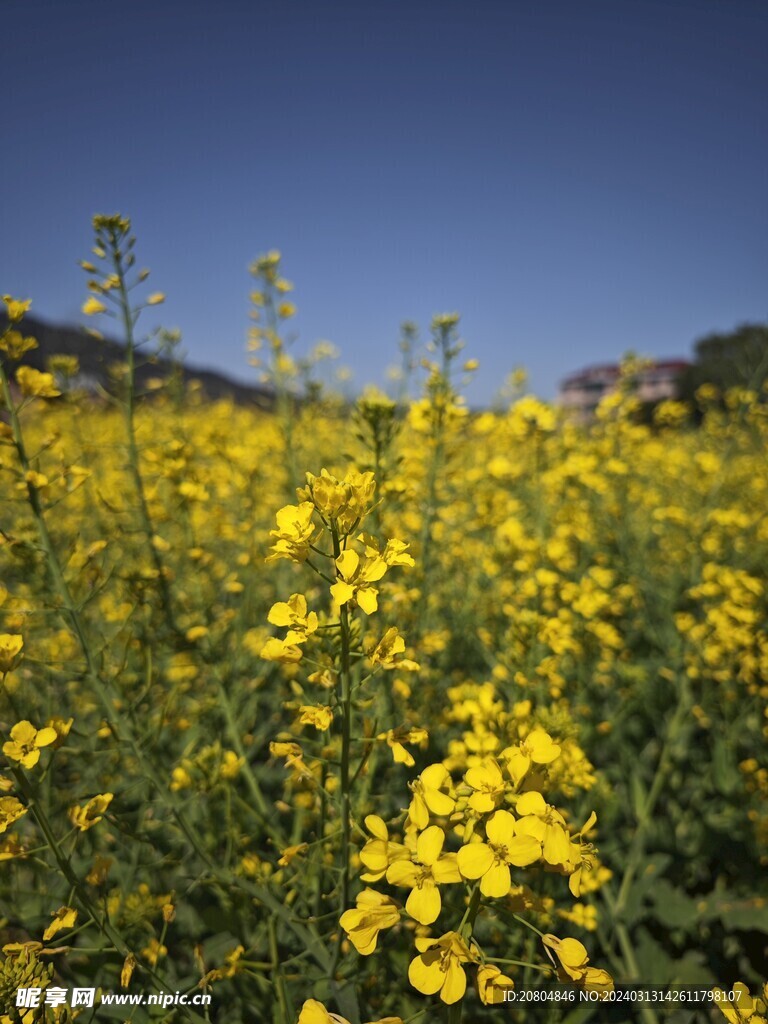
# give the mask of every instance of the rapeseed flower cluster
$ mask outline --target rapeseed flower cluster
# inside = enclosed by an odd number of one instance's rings
[[[639,418],[629,373],[590,425],[575,425],[549,404],[518,392],[491,411],[471,412],[461,394],[476,361],[464,358],[456,313],[436,316],[423,354],[409,326],[396,399],[371,391],[353,409],[321,388],[313,370],[333,352],[323,345],[304,359],[289,334],[297,307],[277,251],[255,261],[250,352],[275,394],[274,411],[206,399],[200,386],[160,369],[161,331],[137,332],[162,307],[162,293],[148,290],[126,217],[97,218],[83,315],[122,334],[126,356],[100,397],[88,399],[70,356],[37,363],[23,299],[4,298],[7,326],[0,328],[0,467],[7,497],[0,539],[0,900],[3,906],[0,1002],[12,1007],[19,985],[212,991],[223,1024],[256,1014],[285,1024],[439,1019],[485,1021],[512,986],[573,986],[600,992],[643,976],[671,983],[683,973],[706,986],[744,977],[744,992],[761,991],[744,936],[765,936],[762,876],[768,859],[766,521],[768,419],[764,392],[700,390],[694,406],[666,402],[646,424]],[[761,995],[751,1005],[719,1001],[730,1022],[762,1019]],[[410,398],[420,367],[424,388]]]

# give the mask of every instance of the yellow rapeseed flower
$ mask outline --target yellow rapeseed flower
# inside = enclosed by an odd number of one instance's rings
[[[406,910],[413,919],[424,925],[432,924],[439,915],[441,908],[441,898],[438,885],[456,883],[461,881],[455,853],[442,854],[446,833],[438,826],[429,826],[418,838],[413,861],[397,860],[391,864],[386,873],[387,880],[390,884],[407,886],[412,890],[406,903]]]
[[[513,780],[516,785],[520,783],[527,773],[532,764],[546,765],[552,762],[560,755],[561,749],[543,729],[533,729],[522,742],[515,746],[507,748],[502,752]]]
[[[586,949],[582,943],[573,938],[560,939],[552,934],[545,934],[542,940],[547,950],[553,950],[559,960],[560,966],[558,972],[561,981],[569,980],[588,991],[607,992],[613,990],[613,981],[610,975],[604,970],[588,966],[589,957]]]
[[[300,708],[301,714],[299,720],[300,724],[306,724],[311,725],[320,731],[324,731],[329,728],[333,719],[333,709],[327,706],[321,706],[305,705]]]
[[[487,821],[485,827],[487,842],[471,842],[460,849],[458,855],[458,865],[462,875],[470,879],[480,879],[480,889],[482,894],[488,897],[503,898],[509,893],[512,883],[509,865],[523,867],[533,863],[541,857],[541,842],[529,835],[517,835],[515,817],[507,811],[498,809]]]
[[[48,941],[60,931],[74,927],[78,914],[77,910],[68,906],[62,906],[52,915],[53,919],[51,923],[45,930],[42,937],[44,941]]]
[[[367,815],[364,824],[373,838],[368,840],[360,852],[360,860],[366,869],[366,873],[361,875],[362,880],[367,882],[378,881],[384,877],[389,866],[397,860],[410,860],[412,851],[408,846],[389,840],[389,833],[385,822],[378,815]]]
[[[330,589],[333,598],[340,606],[354,600],[365,613],[370,615],[378,609],[378,589],[373,585],[384,576],[388,568],[387,564],[382,557],[367,558],[361,563],[360,556],[353,550],[347,549],[336,559],[337,575],[337,582],[332,585]]]
[[[11,739],[3,744],[3,753],[10,759],[19,763],[26,768],[32,768],[37,764],[40,758],[40,749],[53,743],[57,737],[56,731],[48,726],[38,731],[29,721],[23,720],[12,727],[10,734]]]
[[[283,558],[301,562],[305,561],[308,556],[311,543],[316,531],[312,520],[314,509],[312,502],[304,501],[297,506],[287,504],[276,513],[277,529],[270,531],[270,536],[275,538],[271,553],[267,558],[268,562]]]
[[[97,315],[106,311],[107,308],[105,304],[93,296],[91,296],[83,303],[81,310],[84,315],[88,316]]]
[[[449,772],[442,763],[429,765],[411,785],[412,795],[409,811],[409,819],[417,829],[422,830],[428,826],[430,814],[444,817],[453,813],[456,804]]]
[[[16,797],[10,796],[0,797],[0,834],[4,833],[8,827],[27,813],[27,810]]]
[[[19,664],[22,649],[24,644],[23,637],[18,634],[12,634],[2,633],[0,636],[0,674],[5,674],[13,670]]]
[[[473,961],[473,956],[465,942],[457,932],[449,931],[436,940],[424,937],[417,937],[414,942],[420,954],[410,964],[408,974],[410,983],[420,992],[426,995],[434,995],[439,993],[442,1001],[447,1004],[457,1003],[466,992],[466,975],[462,965]]]
[[[347,910],[340,918],[340,924],[360,955],[369,955],[375,951],[379,933],[382,929],[392,927],[400,922],[400,913],[397,905],[391,898],[367,887],[356,897],[356,908]]]
[[[114,797],[112,793],[105,793],[94,796],[83,806],[75,805],[69,809],[69,817],[73,824],[81,831],[87,831],[100,821]]]
[[[489,964],[483,964],[478,968],[477,977],[477,987],[481,1002],[485,1005],[494,1005],[504,1001],[506,992],[514,988],[514,980],[503,974],[499,968]]]
[[[51,398],[59,396],[61,392],[56,386],[55,378],[51,373],[41,372],[29,366],[21,366],[16,372],[16,379],[23,395],[29,397]]]

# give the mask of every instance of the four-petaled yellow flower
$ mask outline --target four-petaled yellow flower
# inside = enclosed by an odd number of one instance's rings
[[[365,826],[374,838],[367,841],[360,853],[360,861],[368,871],[360,876],[363,881],[369,882],[378,881],[384,877],[389,866],[397,860],[410,860],[412,850],[406,845],[390,840],[386,823],[378,815],[368,815],[365,819]]]
[[[521,743],[503,751],[513,781],[517,786],[526,775],[532,764],[545,765],[551,763],[560,755],[561,749],[543,729],[538,728],[532,730]]]
[[[414,942],[420,954],[410,964],[408,974],[410,983],[420,992],[426,995],[433,995],[439,992],[441,1000],[447,1004],[457,1003],[466,992],[466,974],[461,964],[473,962],[473,956],[465,942],[457,932],[450,931],[446,933],[437,940],[424,937],[417,937]]]
[[[485,828],[487,842],[470,842],[458,851],[458,865],[462,875],[470,879],[480,879],[480,891],[485,897],[502,898],[508,895],[512,884],[510,870],[510,865],[522,867],[533,863],[541,857],[541,842],[529,835],[517,835],[515,818],[509,811],[498,810],[486,821]]]
[[[571,843],[565,820],[553,806],[547,804],[540,792],[531,791],[523,794],[517,800],[515,808],[519,818],[516,828],[518,834],[532,836],[542,844],[544,861],[554,866],[569,864],[571,854]]]
[[[409,808],[409,819],[417,829],[422,830],[428,826],[430,814],[443,817],[451,814],[454,810],[456,802],[453,793],[453,788],[449,770],[442,764],[436,763],[427,767],[415,781],[409,784],[412,791],[412,798]]]
[[[291,645],[304,643],[318,628],[318,619],[315,612],[308,612],[306,598],[301,594],[293,594],[287,602],[277,602],[271,608],[268,614],[268,620],[271,624],[282,627],[288,627],[288,632],[283,639],[283,643]]]
[[[57,737],[56,731],[48,726],[38,731],[29,721],[25,720],[16,724],[11,730],[10,735],[11,739],[3,745],[3,753],[10,759],[19,763],[26,768],[32,768],[37,764],[40,758],[40,749],[53,743]]]
[[[277,529],[270,531],[270,536],[275,538],[271,554],[266,558],[268,562],[283,558],[303,563],[309,555],[310,545],[316,531],[313,520],[314,505],[306,500],[297,506],[287,504],[276,513]]]
[[[500,767],[495,759],[490,758],[485,760],[479,765],[469,768],[464,778],[473,791],[468,800],[469,806],[478,813],[489,813],[499,806],[506,790],[507,785]]]
[[[384,576],[388,568],[387,564],[381,557],[367,558],[362,562],[358,553],[348,548],[336,559],[337,575],[337,582],[332,585],[330,589],[333,598],[340,606],[355,600],[362,610],[369,615],[378,609],[378,589],[373,585]]]
[[[412,567],[416,564],[413,558],[407,551],[409,544],[394,538],[388,539],[382,551],[378,539],[371,535],[363,532],[358,535],[358,539],[365,547],[365,555],[370,558],[382,557],[389,567],[401,566]]]
[[[418,836],[414,861],[396,860],[387,870],[386,877],[389,884],[409,886],[412,890],[406,903],[406,912],[420,924],[427,925],[433,923],[439,915],[441,908],[439,885],[461,882],[456,855],[452,853],[442,854],[446,833],[438,826],[430,826]]]
[[[372,889],[367,888],[356,897],[356,909],[349,909],[340,917],[340,924],[360,955],[371,955],[375,950],[379,933],[382,929],[392,927],[400,921],[400,913],[397,905],[391,898]]]

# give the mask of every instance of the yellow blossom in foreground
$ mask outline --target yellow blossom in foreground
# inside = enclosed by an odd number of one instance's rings
[[[381,557],[389,567],[402,566],[411,567],[415,566],[415,560],[407,551],[409,544],[394,538],[388,539],[382,551],[378,539],[367,533],[358,534],[358,540],[364,545],[366,557],[371,558]]]
[[[365,613],[370,615],[378,609],[378,590],[373,585],[384,576],[388,568],[387,563],[380,557],[370,558],[361,563],[360,556],[353,550],[347,549],[336,559],[337,575],[337,582],[332,585],[330,589],[333,598],[340,606],[354,600]]]
[[[68,929],[74,927],[78,914],[77,910],[71,907],[65,906],[61,906],[53,915],[53,921],[45,930],[42,937],[44,941],[48,941],[61,930]]]
[[[329,1011],[317,1000],[310,999],[305,1001],[298,1018],[297,1024],[349,1024],[348,1019]],[[402,1018],[389,1016],[367,1024],[403,1024]]]
[[[441,898],[438,885],[457,883],[461,880],[455,853],[441,854],[446,835],[439,826],[430,826],[417,839],[414,861],[397,860],[388,867],[386,877],[390,884],[407,886],[412,890],[406,903],[406,912],[422,925],[432,924],[437,918],[441,909]]]
[[[462,964],[471,962],[473,958],[469,948],[457,932],[448,932],[436,940],[419,936],[414,941],[420,955],[411,962],[408,973],[410,983],[420,992],[426,995],[440,994],[441,1000],[447,1004],[454,1004],[462,998],[466,990],[466,977]]]
[[[513,781],[517,785],[522,781],[532,764],[545,765],[551,763],[560,755],[561,749],[543,729],[533,729],[521,743],[503,751],[503,756],[506,760]]]
[[[301,562],[305,561],[308,556],[315,529],[312,519],[314,508],[312,502],[305,501],[297,506],[289,505],[283,507],[276,514],[277,529],[269,532],[275,539],[271,553],[267,558],[268,562],[283,558]]]
[[[455,809],[455,799],[448,791],[453,791],[449,772],[443,764],[437,763],[427,767],[410,786],[413,794],[409,809],[409,819],[421,831],[428,826],[430,813],[440,816],[450,815]]]
[[[53,743],[57,737],[55,730],[48,727],[38,730],[28,721],[25,720],[16,724],[11,730],[10,735],[11,739],[3,745],[3,753],[10,759],[19,763],[26,768],[32,768],[37,764],[40,758],[40,749]]]
[[[465,781],[472,788],[473,792],[468,801],[469,806],[479,813],[487,813],[493,811],[501,802],[505,792],[507,784],[498,763],[493,759],[487,759],[480,764],[469,769],[465,776]]]
[[[278,602],[272,606],[268,614],[268,621],[274,625],[288,628],[288,632],[284,638],[283,642],[290,645],[304,643],[312,633],[316,632],[318,625],[318,619],[315,612],[308,612],[306,598],[301,594],[292,594],[288,602]]]
[[[555,808],[547,804],[540,793],[531,791],[520,796],[516,804],[516,810],[520,818],[517,825],[517,833],[532,836],[542,844],[544,861],[554,866],[568,863],[571,852],[570,838],[564,818]]]
[[[503,974],[499,968],[489,964],[483,964],[478,968],[477,977],[477,988],[482,1003],[486,1005],[494,1005],[504,1001],[505,992],[514,988],[514,981],[509,977]]]
[[[736,982],[730,994],[716,987],[712,992],[715,1004],[731,1024],[766,1024],[766,1013],[768,1001],[768,982],[763,987],[763,999],[752,997],[747,986],[741,982]]]
[[[103,815],[113,799],[113,793],[106,793],[94,796],[83,806],[76,805],[70,808],[69,813],[70,819],[75,826],[82,831],[86,831],[102,820]]]
[[[360,955],[368,955],[375,952],[379,931],[396,925],[400,919],[400,913],[397,905],[391,898],[367,887],[356,897],[356,909],[349,909],[340,917],[340,924]]]
[[[463,877],[480,880],[480,892],[487,897],[502,898],[509,894],[512,883],[509,865],[522,867],[534,863],[541,855],[541,843],[531,835],[515,835],[516,824],[514,816],[507,811],[498,810],[488,819],[485,826],[487,842],[471,842],[460,849],[458,855],[458,865]]]
[[[387,827],[384,821],[377,815],[368,815],[365,819],[366,827],[373,837],[365,845],[360,853],[360,861],[368,871],[360,876],[364,882],[377,881],[384,877],[389,866],[397,860],[410,860],[411,850],[405,845],[390,841]]]
[[[260,657],[266,660],[279,662],[285,664],[296,664],[302,659],[302,652],[300,648],[293,644],[285,643],[287,641],[274,637],[268,639],[260,651]]]
[[[10,825],[27,813],[27,810],[16,797],[8,796],[0,797],[0,834],[4,833]]]
[[[589,957],[586,949],[582,943],[572,938],[560,939],[552,934],[545,934],[542,940],[547,950],[553,950],[561,964],[557,974],[562,982],[568,980],[589,991],[608,992],[613,989],[613,980],[607,971],[588,966]]]

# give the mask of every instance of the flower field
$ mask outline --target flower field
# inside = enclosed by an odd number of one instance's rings
[[[474,364],[459,353],[457,315],[436,316],[411,400],[367,393],[352,407],[317,390],[297,402],[292,391],[299,367],[283,339],[294,308],[276,253],[255,262],[251,342],[277,397],[273,413],[205,398],[169,377],[143,397],[134,386],[135,364],[146,357],[139,313],[163,301],[135,272],[129,223],[98,217],[85,312],[97,321],[113,312],[128,347],[111,395],[98,403],[77,392],[76,367],[60,359],[45,373],[26,366],[25,302],[6,298],[9,325],[2,335],[0,693],[0,1022],[142,1020],[328,1024],[332,1022],[491,1021],[504,1012],[521,1021],[676,1020],[668,1011],[600,1004],[624,984],[697,985],[719,995],[676,1019],[723,1020],[716,1002],[741,981],[756,998],[763,987],[768,939],[768,717],[768,518],[768,407],[762,394],[702,388],[695,408],[662,402],[649,425],[638,421],[628,365],[624,386],[602,402],[594,424],[569,424],[554,407],[520,394],[494,411],[471,412],[460,394]],[[99,1005],[99,994],[161,992],[186,997],[172,1005]],[[725,1008],[732,1022],[762,1019],[746,995]],[[94,1010],[47,996],[77,988],[96,993]],[[501,1009],[492,1005],[524,991],[530,1001]],[[18,1005],[20,988],[40,997]]]

